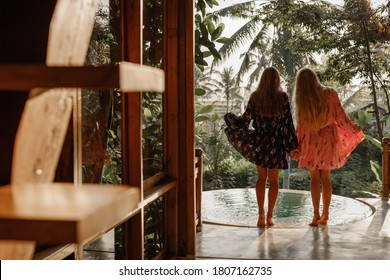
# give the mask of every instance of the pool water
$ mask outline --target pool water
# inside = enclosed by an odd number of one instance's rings
[[[247,188],[243,189],[229,189],[209,191],[202,192],[202,218],[204,222],[209,222],[233,225],[246,226],[255,226],[257,222],[258,212],[255,190],[254,188]],[[310,192],[304,191],[280,189],[276,206],[274,212],[274,219],[275,224],[282,224],[285,226],[306,226],[311,222],[313,214]],[[331,201],[328,225],[335,225],[356,222],[367,218],[373,214],[373,208],[367,204],[357,200],[341,196],[333,195]],[[267,194],[266,192],[265,207],[265,211],[267,211]]]

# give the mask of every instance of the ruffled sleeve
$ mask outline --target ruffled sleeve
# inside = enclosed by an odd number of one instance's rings
[[[362,129],[362,127],[353,122],[348,116],[342,106],[337,93],[333,88],[330,92],[330,102],[329,102],[331,107],[334,108],[333,115],[334,118],[336,122],[339,127],[352,133],[360,132]]]
[[[348,116],[345,112],[341,104],[336,91],[331,90],[330,101],[330,106],[333,106],[333,115],[335,123],[336,123],[334,133],[336,134],[336,138],[334,155],[332,163],[336,169],[343,166],[349,157],[351,152],[355,149],[358,144],[364,140],[364,135],[362,129],[362,127],[354,123]]]
[[[247,127],[254,116],[254,109],[252,103],[253,102],[248,102],[248,104],[245,112],[240,116],[235,115],[235,114],[230,112],[225,114],[224,117],[225,122],[227,126],[233,129],[243,128]]]

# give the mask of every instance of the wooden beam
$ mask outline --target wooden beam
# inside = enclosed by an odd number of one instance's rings
[[[188,258],[195,258],[195,239],[196,235],[195,216],[195,193],[194,162],[195,155],[194,136],[194,129],[195,125],[194,116],[194,34],[194,4],[193,0],[184,0],[179,2],[179,77],[179,145],[178,152],[180,165],[179,166],[179,239],[179,257]]]
[[[121,62],[120,64],[94,67],[95,66],[60,66],[32,65],[20,65],[16,64],[4,65],[0,65],[0,90],[28,90],[34,88],[92,88],[109,89],[116,88],[126,92],[131,91],[153,91],[160,92],[164,91],[164,72],[157,68],[126,62]]]
[[[179,15],[178,0],[172,0],[168,1],[164,1],[164,31],[164,44],[165,52],[164,63],[164,70],[166,74],[166,94],[163,95],[164,109],[164,161],[166,164],[166,171],[169,178],[174,178],[177,182],[178,176],[179,160],[178,156],[179,138],[179,130],[178,126],[179,120],[179,75],[179,65],[180,65],[178,53],[179,45],[178,19]],[[178,216],[178,183],[176,187],[167,193],[166,198],[166,207],[165,209],[167,218],[166,221],[166,245],[167,255],[174,256],[178,256],[178,229],[179,225]]]
[[[141,201],[143,201],[143,194],[144,190],[143,185],[142,154],[141,107],[141,91],[130,91],[122,94],[122,164],[123,174],[122,183],[140,186],[141,190]],[[123,59],[133,63],[142,64],[142,18],[143,0],[128,0],[122,2],[122,13],[123,27],[122,31],[123,45]],[[123,257],[116,253],[116,258],[133,259],[144,259],[144,209],[142,206],[140,212],[123,225],[123,249],[124,247]]]
[[[135,91],[148,91],[163,92],[165,88],[164,71],[153,67],[142,65],[127,62],[123,62],[119,64],[119,89],[126,92]]]
[[[75,253],[76,249],[76,244],[72,243],[68,243],[70,244],[64,244],[56,246],[50,246],[41,250],[37,249],[33,257],[34,260],[62,260],[69,257],[70,256]]]
[[[170,181],[162,183],[163,184],[156,185],[146,191],[145,190],[143,204],[145,206],[156,200],[158,198],[164,195],[173,189],[176,188],[177,182],[176,184],[176,180],[170,180]]]

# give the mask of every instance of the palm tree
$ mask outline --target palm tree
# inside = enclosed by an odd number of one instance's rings
[[[213,73],[216,77],[212,80],[214,81],[215,93],[219,94],[221,97],[226,99],[226,112],[232,111],[235,107],[234,104],[229,104],[233,99],[238,101],[242,101],[242,97],[240,95],[240,89],[237,85],[236,78],[233,67],[231,66],[228,68],[223,68],[222,71],[214,70]]]
[[[243,75],[250,71],[248,86],[249,89],[258,78],[261,71],[267,66],[272,65],[278,68],[281,72],[282,76],[286,77],[288,84],[292,84],[296,71],[303,66],[309,64],[317,64],[313,54],[314,52],[307,51],[303,52],[294,52],[294,38],[299,22],[295,22],[283,20],[288,14],[297,13],[297,10],[304,10],[310,7],[313,11],[313,4],[319,9],[331,9],[333,5],[318,1],[311,5],[307,4],[299,3],[293,0],[277,0],[259,1],[254,0],[237,4],[212,12],[215,16],[220,18],[221,22],[224,18],[246,20],[246,23],[233,34],[229,39],[219,50],[220,55],[224,59],[228,58],[239,50],[249,42],[249,44],[241,56],[242,61],[237,76],[237,81],[241,83]],[[306,21],[312,21],[316,14],[307,13]],[[221,61],[214,60],[214,64],[219,64]]]

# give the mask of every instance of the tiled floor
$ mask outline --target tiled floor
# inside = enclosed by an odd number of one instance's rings
[[[270,228],[264,228],[237,226],[228,226],[204,223],[201,232],[197,233],[196,259],[265,259],[298,260],[390,260],[390,202],[385,202],[378,199],[366,199],[365,201],[374,207],[375,211],[373,215],[361,221],[347,224],[315,228],[307,226],[299,226],[295,227],[278,224]],[[84,254],[84,259],[114,259],[113,233],[111,232],[101,239],[87,247]]]
[[[204,223],[202,232],[197,235],[197,259],[257,259],[308,260],[342,260],[381,259],[390,260],[390,204],[377,199],[367,199],[366,201],[376,209],[373,215],[366,219],[355,223],[314,228],[309,226],[289,227],[279,225],[269,228],[241,227],[224,226]]]
[[[95,241],[84,248],[84,251],[83,258],[87,260],[114,260],[115,258],[115,245],[114,230],[112,230],[106,234],[101,238]]]

